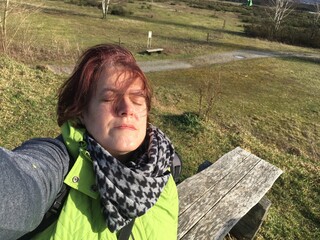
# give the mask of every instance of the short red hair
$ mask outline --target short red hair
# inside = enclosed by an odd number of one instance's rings
[[[61,87],[58,93],[57,120],[60,127],[65,122],[69,120],[77,120],[86,108],[96,88],[98,80],[102,71],[108,68],[119,67],[130,74],[129,82],[123,86],[125,89],[129,87],[132,82],[138,78],[143,82],[143,88],[146,99],[147,109],[149,113],[151,106],[152,91],[148,80],[140,68],[131,52],[124,48],[118,45],[108,44],[102,44],[91,47],[83,53],[75,67],[73,73]]]

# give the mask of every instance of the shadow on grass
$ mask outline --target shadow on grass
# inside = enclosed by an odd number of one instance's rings
[[[291,196],[294,203],[297,207],[301,214],[305,218],[310,220],[316,227],[320,227],[320,218],[315,209],[319,206],[320,202],[319,198],[314,197],[319,196],[320,192],[319,187],[319,179],[315,176],[310,175],[306,176],[298,170],[295,170],[292,174],[292,178],[293,178],[290,182],[290,186],[295,190],[294,194]],[[306,179],[308,182],[306,183]],[[303,184],[307,184],[306,186]],[[308,199],[308,201],[304,200]]]
[[[34,6],[30,4],[26,3],[21,3],[21,6],[32,11],[37,11],[39,8],[41,12],[48,14],[55,15],[60,15],[58,16],[65,15],[75,16],[88,17],[92,17],[97,18],[94,15],[85,13],[81,13],[77,11],[75,11],[63,9],[52,8],[43,6]],[[99,11],[98,7],[97,10],[98,11]],[[101,13],[101,17],[102,19],[102,15]]]
[[[304,54],[283,52],[277,51],[273,51],[269,49],[256,47],[252,45],[241,45],[234,43],[226,43],[219,41],[219,37],[216,37],[215,39],[207,41],[205,34],[203,38],[204,39],[195,39],[180,37],[179,37],[157,36],[160,38],[171,41],[180,42],[180,43],[187,42],[196,45],[208,45],[214,47],[223,47],[229,49],[231,50],[229,51],[240,50],[253,51],[257,53],[261,53],[261,55],[267,55],[270,57],[276,57],[284,59],[292,59],[298,61],[304,62],[308,62],[318,64],[320,63],[320,54]],[[219,31],[215,32],[219,33]]]
[[[160,116],[165,125],[169,125],[174,127],[175,128],[179,131],[196,135],[197,134],[203,131],[204,128],[200,117],[197,113],[193,112],[184,112],[183,114],[177,115],[164,115]]]
[[[88,14],[82,13],[76,12],[78,11],[66,10],[61,9],[47,8],[43,8],[42,11],[44,13],[54,15],[60,15],[58,16],[65,15],[77,16],[86,17],[92,17],[96,18],[98,17]]]
[[[215,32],[223,34],[225,33],[226,34],[238,36],[245,37],[247,37],[245,33],[243,32],[235,31],[224,29],[217,29],[213,31],[215,31]]]
[[[212,28],[205,27],[201,25],[193,25],[182,23],[178,23],[162,20],[161,20],[146,16],[137,16],[131,15],[133,16],[126,16],[126,18],[139,21],[151,23],[163,25],[178,27],[189,29],[193,29],[198,31],[200,31],[198,30],[210,32],[216,29]]]
[[[302,55],[286,54],[279,57],[283,59],[288,58],[290,58],[290,61],[303,62],[307,62],[316,64],[320,64],[320,54],[319,56],[311,55],[306,55],[304,56]]]
[[[158,24],[184,28],[192,30],[198,30],[204,31],[203,35],[203,39],[197,39],[187,38],[183,36],[179,37],[169,36],[156,36],[165,40],[169,40],[178,42],[183,43],[185,42],[201,46],[202,45],[208,45],[214,47],[223,47],[232,50],[249,50],[261,52],[264,52],[271,55],[271,56],[283,58],[291,58],[300,61],[315,63],[317,64],[320,63],[320,56],[314,55],[291,54],[286,53],[282,53],[278,51],[273,51],[268,49],[256,47],[250,44],[250,37],[243,32],[235,31],[224,29],[215,29],[198,25],[192,25],[185,23],[178,23],[162,20],[157,19],[146,16],[136,16],[126,16],[125,18],[137,20]],[[44,13],[61,16],[61,15],[84,16],[97,18],[97,16],[70,10],[59,9],[43,7],[42,10]],[[223,38],[223,34],[227,34],[237,36],[248,37],[248,44],[244,45],[240,45],[235,43],[225,43],[218,39]],[[207,38],[207,33],[211,33],[214,37],[208,41]],[[30,4],[28,7],[32,7]],[[98,7],[96,11],[99,11]],[[136,34],[133,31],[132,34]]]

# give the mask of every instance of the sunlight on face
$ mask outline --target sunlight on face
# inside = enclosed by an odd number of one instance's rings
[[[104,147],[110,154],[119,159],[125,159],[130,153],[138,148],[143,141],[146,135],[147,117],[147,109],[146,100],[143,89],[143,83],[141,79],[137,78],[133,82],[123,93],[120,87],[126,80],[126,74],[121,74],[120,70],[108,71],[104,70],[99,79],[97,85],[97,89],[90,100],[87,111],[83,112],[82,119],[83,123],[88,131],[100,145]]]

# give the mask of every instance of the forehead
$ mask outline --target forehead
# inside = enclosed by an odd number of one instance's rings
[[[142,89],[144,84],[143,85],[143,81],[139,75],[129,70],[122,67],[115,67],[111,68],[107,68],[103,69],[99,77],[97,85],[98,89],[105,88],[119,89],[125,90],[129,88],[137,88]]]

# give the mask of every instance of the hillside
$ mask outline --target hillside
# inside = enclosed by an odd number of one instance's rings
[[[205,9],[191,7],[181,1],[126,1],[125,8],[133,13],[123,16],[111,15],[105,20],[101,19],[101,12],[97,7],[80,6],[60,1],[47,1],[29,0],[27,5],[29,9],[36,9],[26,19],[22,26],[26,32],[17,34],[12,45],[11,58],[1,54],[0,61],[0,130],[2,134],[0,138],[0,145],[11,149],[30,137],[48,136],[53,137],[59,134],[55,116],[56,92],[61,83],[67,78],[67,74],[55,74],[47,70],[47,66],[73,67],[76,57],[87,47],[104,42],[121,44],[131,50],[139,62],[146,64],[159,64],[172,61],[188,62],[193,68],[146,72],[154,90],[153,107],[150,119],[169,136],[183,160],[183,179],[195,173],[199,164],[205,160],[214,161],[225,153],[238,146],[243,148],[281,168],[284,173],[269,192],[267,197],[273,201],[269,214],[256,239],[318,239],[320,235],[320,195],[319,191],[320,153],[320,108],[319,104],[320,88],[320,71],[318,58],[304,56],[319,56],[319,49],[300,47],[248,37],[244,35],[243,22],[240,21],[240,13]],[[227,54],[239,59],[242,55],[233,52],[260,52],[269,53],[270,57],[252,58],[245,58],[235,61],[222,61],[222,55]],[[143,55],[147,45],[147,32],[153,30],[152,46],[165,48],[162,54]],[[219,61],[200,64],[202,56],[219,56]],[[18,50],[17,46],[24,46]],[[212,96],[214,101],[210,102]]]

